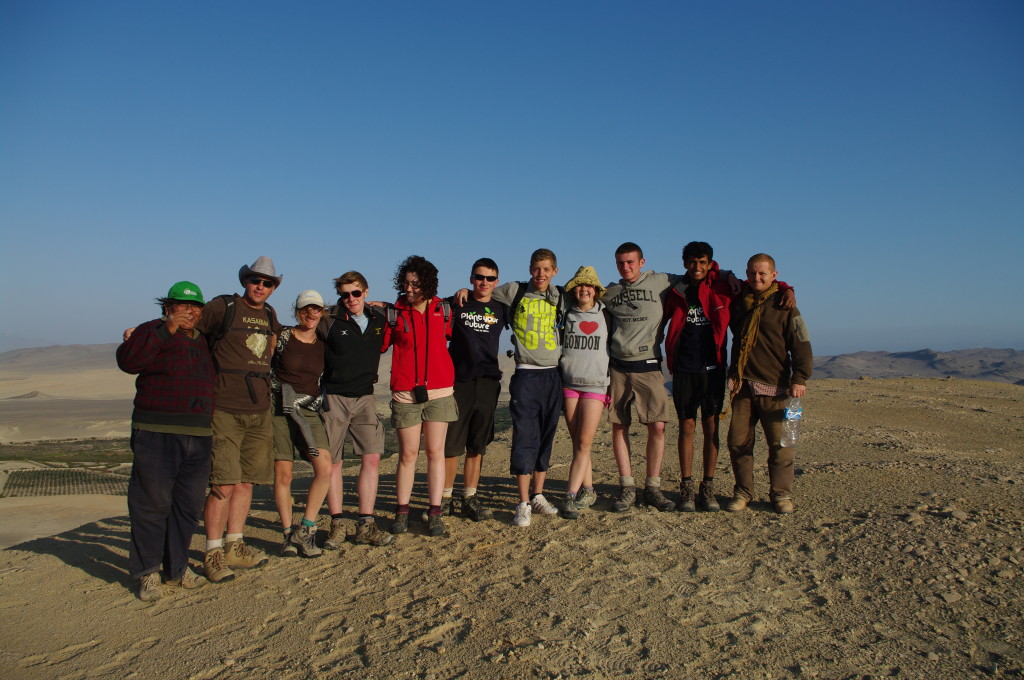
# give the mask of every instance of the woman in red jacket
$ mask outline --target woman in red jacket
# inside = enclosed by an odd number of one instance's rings
[[[397,502],[396,517],[390,531],[395,534],[408,531],[409,505],[422,432],[427,458],[428,514],[428,533],[432,536],[444,535],[446,531],[441,514],[441,507],[444,479],[444,447],[448,423],[457,420],[457,409],[454,398],[454,367],[447,349],[447,342],[451,335],[450,308],[436,296],[438,281],[436,267],[421,256],[409,256],[399,267],[394,278],[396,290],[401,293],[389,315],[382,351],[394,346],[391,371],[392,419],[399,438],[399,459],[396,477]]]

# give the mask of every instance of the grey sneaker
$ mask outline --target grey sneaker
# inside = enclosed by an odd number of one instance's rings
[[[443,536],[447,535],[447,529],[441,515],[434,515],[429,517],[428,522],[428,534],[431,536]]]
[[[453,513],[453,509],[454,497],[443,497],[441,504],[441,516],[451,516]],[[429,523],[429,508],[422,511],[421,520],[425,523]]]
[[[562,507],[561,516],[565,519],[573,520],[578,518],[580,514],[580,506],[577,498],[571,498],[567,497],[564,501]]]
[[[138,597],[141,601],[150,602],[161,599],[163,595],[163,590],[160,573],[158,572],[151,572],[140,577],[138,584]]]
[[[347,532],[344,519],[332,519],[329,534],[322,547],[328,550],[336,550],[340,548],[347,538]]]
[[[591,507],[597,500],[597,495],[594,491],[590,491],[582,487],[577,494],[576,501],[577,505],[582,509]]]
[[[409,520],[409,513],[397,513],[390,529],[390,533],[394,535],[408,532]]]
[[[697,506],[702,510],[708,512],[716,512],[720,510],[720,506],[714,494],[713,482],[701,482],[699,489],[699,494],[696,500]]]
[[[280,548],[279,555],[283,557],[292,557],[298,555],[298,547],[290,540],[295,530],[293,528],[285,531],[283,540]]]
[[[225,558],[225,563],[228,567],[242,569],[260,567],[266,564],[269,559],[267,555],[261,550],[257,549],[245,544],[243,540],[239,540],[226,543],[224,552]]]
[[[322,551],[316,544],[317,526],[300,526],[292,531],[290,538],[291,543],[296,546],[298,554],[308,558],[318,557],[322,555]]]
[[[696,501],[693,480],[689,481],[682,481],[680,487],[680,499],[677,508],[681,512],[696,512]]]
[[[623,486],[621,488],[619,498],[614,502],[613,507],[614,512],[626,512],[636,504],[636,486]]]
[[[644,504],[654,507],[661,512],[667,512],[675,509],[675,503],[667,499],[662,492],[660,487],[647,486],[644,492]]]
[[[207,580],[212,583],[218,583],[232,580],[235,576],[234,571],[226,564],[226,555],[224,549],[216,548],[205,553],[204,560],[204,571]]]
[[[484,507],[478,496],[474,495],[473,496],[465,497],[462,502],[461,512],[462,516],[476,522],[492,518],[493,516],[493,511]]]
[[[181,578],[169,580],[165,583],[170,586],[180,587],[186,589],[194,589],[202,587],[208,584],[208,580],[192,571],[191,568],[186,567]]]
[[[382,531],[377,527],[375,520],[357,522],[356,531],[352,539],[354,543],[378,546],[385,546],[389,545],[395,541],[395,536],[390,533]]]

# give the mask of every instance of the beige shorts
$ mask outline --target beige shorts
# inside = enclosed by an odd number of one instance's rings
[[[635,405],[639,421],[644,424],[659,422],[667,422],[671,419],[672,409],[667,390],[664,384],[664,377],[661,370],[637,373],[624,373],[613,368],[610,372],[610,383],[609,392],[611,400],[609,418],[611,423],[629,426],[632,421],[631,406]]]
[[[383,454],[385,446],[384,428],[376,411],[376,404],[374,395],[367,395],[359,397],[346,397],[339,395],[325,395],[325,410],[322,415],[330,447],[333,463],[341,463],[346,436],[351,437],[355,454],[361,456],[371,454]]]
[[[272,421],[274,461],[291,461],[306,459],[307,453],[307,445],[304,437],[299,427],[289,416],[274,416]],[[323,422],[317,412],[301,408],[297,410],[304,416],[309,427],[317,449],[329,450],[329,440]]]
[[[214,409],[212,421],[213,435],[211,485],[226,485],[242,483],[261,484],[272,484],[274,480],[271,414],[269,410],[254,414],[236,414]]]
[[[418,425],[424,422],[453,422],[458,420],[458,409],[454,396],[450,395],[445,397],[430,400],[424,403],[412,404],[400,403],[392,400],[391,404],[392,414],[392,423],[396,429],[402,429]]]

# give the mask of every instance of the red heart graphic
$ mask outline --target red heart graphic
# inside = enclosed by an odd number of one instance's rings
[[[598,329],[599,325],[597,322],[591,321],[583,321],[578,324],[579,330],[586,335],[590,335]]]

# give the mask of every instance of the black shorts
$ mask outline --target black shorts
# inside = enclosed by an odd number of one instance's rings
[[[495,412],[501,388],[500,380],[482,377],[454,384],[454,396],[458,409],[458,421],[449,423],[445,443],[445,458],[459,457],[464,454],[481,455],[485,453],[487,447],[494,439]]]
[[[703,418],[721,414],[723,408],[725,388],[725,370],[719,369],[698,373],[674,373],[672,395],[677,414],[679,419],[695,419],[699,407]]]

